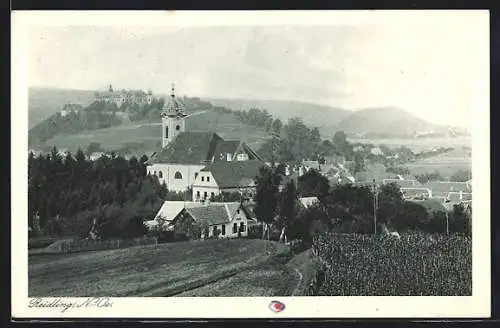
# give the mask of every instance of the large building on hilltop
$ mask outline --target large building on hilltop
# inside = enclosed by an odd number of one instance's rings
[[[153,102],[154,98],[153,94],[151,90],[143,91],[145,90],[114,90],[110,83],[107,90],[103,92],[96,92],[95,95],[94,101],[101,101],[109,103],[115,103],[117,107],[120,107],[122,104],[127,102],[132,103],[137,103],[140,105],[150,104]]]
[[[174,191],[184,191],[192,187],[200,172],[211,164],[221,162],[226,164],[218,164],[218,170],[230,170],[233,165],[227,164],[236,161],[257,161],[264,164],[259,156],[244,142],[240,140],[225,140],[213,132],[198,132],[186,131],[186,120],[188,116],[185,111],[185,106],[175,95],[174,88],[172,87],[171,99],[165,103],[161,113],[162,123],[162,149],[152,157],[147,166],[147,174],[156,175],[161,183],[165,183],[168,189]]]

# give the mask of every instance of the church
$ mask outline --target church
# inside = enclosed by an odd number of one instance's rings
[[[162,143],[162,149],[151,158],[147,167],[147,174],[156,175],[161,183],[165,183],[169,190],[179,192],[185,191],[192,186],[200,173],[206,168],[218,163],[219,170],[223,170],[227,164],[228,174],[238,174],[237,171],[231,170],[231,162],[238,161],[247,161],[264,163],[260,157],[244,142],[240,140],[225,140],[214,132],[202,132],[186,131],[186,119],[189,117],[186,113],[184,104],[175,97],[174,87],[172,86],[171,98],[165,104],[161,111],[162,129],[161,137]]]

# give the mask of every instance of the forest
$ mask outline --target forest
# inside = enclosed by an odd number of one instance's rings
[[[69,153],[62,159],[55,146],[50,154],[35,156],[30,152],[28,159],[28,219],[31,227],[34,215],[38,213],[41,228],[49,235],[68,236],[77,236],[88,235],[94,218],[103,238],[121,237],[131,237],[143,234],[143,226],[142,222],[145,218],[153,216],[167,197],[173,195],[157,179],[146,174],[146,155],[138,159],[133,157],[128,161],[119,156],[102,157],[94,162],[88,160],[80,149],[74,156]]]

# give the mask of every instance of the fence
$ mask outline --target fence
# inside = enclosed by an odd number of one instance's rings
[[[89,251],[93,251],[115,249],[144,245],[151,245],[159,243],[156,237],[143,237],[129,240],[102,240],[80,239],[73,239],[57,242],[45,249],[49,253],[68,253]]]

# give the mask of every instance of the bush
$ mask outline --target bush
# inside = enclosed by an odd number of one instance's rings
[[[351,234],[333,234],[327,233],[315,236],[313,247],[324,262],[330,266],[326,271],[325,281],[318,291],[319,295],[338,296],[418,296],[422,295],[447,296],[472,295],[472,244],[470,236],[429,234],[421,232],[409,232],[401,235],[401,240],[386,237]]]
[[[247,237],[251,239],[260,239],[262,236],[263,230],[263,226],[261,225],[252,225],[248,227],[248,232]]]

